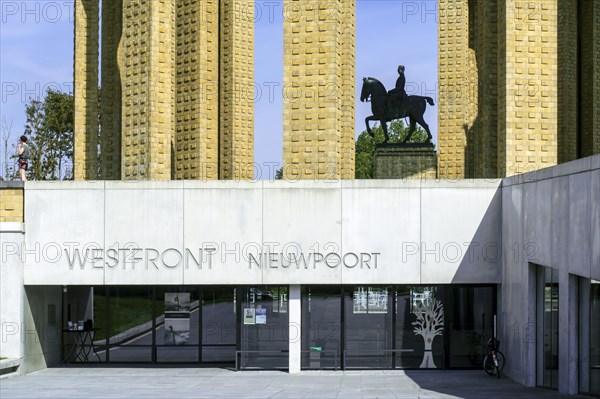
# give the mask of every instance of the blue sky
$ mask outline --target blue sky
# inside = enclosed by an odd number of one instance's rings
[[[49,87],[72,93],[73,69],[73,1],[62,0],[20,1],[0,0],[0,67],[1,99],[0,119],[3,135],[6,122],[11,128],[12,144],[24,130],[25,118],[24,108],[28,98],[42,96]],[[437,1],[377,0],[357,0],[356,43],[356,55],[357,99],[361,88],[362,76],[377,77],[389,89],[393,87],[397,76],[396,69],[398,64],[406,65],[407,93],[432,96],[437,103]],[[255,84],[256,89],[255,112],[255,161],[260,165],[270,162],[280,163],[282,158],[283,99],[281,90],[283,77],[283,1],[259,0],[255,4]],[[364,130],[364,118],[370,114],[370,105],[356,100],[356,121],[357,135]],[[432,130],[435,142],[437,137],[437,107],[429,107],[425,117]],[[272,96],[269,87],[275,87]]]

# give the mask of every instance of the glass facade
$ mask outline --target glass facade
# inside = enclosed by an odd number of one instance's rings
[[[493,333],[496,288],[492,286],[426,286],[389,285],[385,286],[301,286],[301,365],[303,369],[370,368],[390,369],[397,368],[410,369],[481,368],[481,343]],[[289,341],[288,286],[218,287],[176,286],[119,286],[93,288],[93,308],[96,350],[101,362],[146,363],[177,363],[188,364],[207,363],[236,364],[241,369],[287,369],[289,360]]]
[[[348,286],[342,287],[304,286],[302,293],[302,368],[331,368],[337,366],[348,368],[403,368],[407,369],[426,368],[480,368],[483,357],[483,343],[492,335],[496,304],[496,289],[492,286]]]
[[[95,333],[95,347],[101,361],[119,363],[233,363],[235,359],[236,341],[236,324],[235,287],[198,287],[180,286],[158,287],[134,286],[120,286],[116,287],[93,287],[93,309]]]

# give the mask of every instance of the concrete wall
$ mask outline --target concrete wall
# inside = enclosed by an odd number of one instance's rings
[[[502,228],[503,254],[501,302],[502,315],[501,324],[504,340],[501,348],[506,355],[507,365],[505,372],[512,378],[525,385],[536,386],[536,264],[558,270],[559,298],[559,391],[573,393],[578,392],[579,356],[578,328],[582,331],[589,328],[589,320],[577,318],[578,280],[582,286],[587,279],[600,279],[600,189],[600,156],[594,156],[563,164],[550,168],[505,179],[502,185]]]
[[[17,254],[24,241],[24,223],[10,222],[0,222],[0,291],[0,357],[18,359],[22,357],[23,349],[21,345],[21,330],[23,323],[22,311],[23,293],[23,269],[20,257],[11,254]]]
[[[60,362],[61,328],[61,287],[24,287],[23,272],[23,265],[18,251],[24,247],[24,223],[15,223],[1,222],[0,227],[0,342],[0,357],[19,360],[18,372],[23,373],[35,371]]]
[[[144,182],[39,182],[27,184],[26,217],[27,222],[26,249],[33,251],[24,255],[24,285],[185,284],[388,284],[499,283],[501,258],[501,198],[498,181],[374,181],[298,182],[206,182],[190,181]],[[307,269],[302,262],[302,254],[308,265]]]
[[[28,373],[59,364],[61,360],[61,333],[62,329],[61,317],[62,287],[34,286],[36,287],[25,287],[25,294],[23,298],[23,329],[22,333],[23,351],[21,366],[21,373]]]

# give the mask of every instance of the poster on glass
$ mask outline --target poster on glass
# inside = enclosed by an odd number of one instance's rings
[[[190,313],[191,309],[190,296],[190,292],[186,293],[165,293],[164,305],[165,309],[164,320],[164,339],[166,345],[184,345],[188,343],[190,338]]]

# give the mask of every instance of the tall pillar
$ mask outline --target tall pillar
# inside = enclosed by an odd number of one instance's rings
[[[93,180],[98,178],[98,89],[99,35],[99,7],[98,0],[75,0],[74,7],[75,19],[74,26],[74,161],[73,172],[75,180]]]
[[[477,107],[472,109],[474,124],[467,137],[468,154],[472,161],[472,170],[467,169],[466,177],[489,178],[498,177],[497,165],[498,143],[497,134],[498,112],[498,22],[498,0],[479,0],[471,3],[475,6],[470,19],[474,27],[469,34],[470,47],[475,50],[475,70],[472,75],[471,87],[477,98]]]
[[[174,94],[175,82],[175,2],[168,0],[123,0],[123,19],[122,50],[123,54],[122,83],[123,90],[122,97],[122,179],[167,180],[171,178],[171,152],[174,136],[175,98]]]
[[[249,180],[253,179],[254,152],[254,0],[220,0],[220,103],[220,129],[219,133],[220,153],[220,179]]]
[[[579,106],[581,118],[581,145],[580,156],[588,156],[600,153],[600,1],[596,0],[579,1],[581,21],[579,21],[580,41],[582,47],[580,51],[581,89]]]
[[[341,153],[340,176],[343,179],[355,179],[355,112],[356,94],[355,90],[356,80],[356,11],[356,5],[354,1],[342,1],[341,5],[342,19],[342,34],[340,39],[341,53],[341,95],[340,99],[342,108],[341,129]]]
[[[354,80],[354,70],[355,0],[333,0],[321,2],[309,2],[301,0],[287,0],[284,19],[284,176],[293,179],[328,179],[354,176],[353,156],[348,153],[354,151],[354,125],[350,126],[349,119],[354,113],[354,101],[348,96]]]
[[[467,151],[467,136],[472,128],[476,114],[478,86],[475,54],[470,45],[470,29],[474,28],[470,21],[471,11],[469,7],[470,0],[439,0],[438,47],[439,100],[438,107],[438,171],[440,178],[465,178],[469,169]]]
[[[560,12],[558,16],[558,50],[557,54],[558,72],[557,88],[558,92],[558,163],[567,162],[578,158],[578,102],[578,90],[577,86],[578,78],[578,27],[578,0],[559,0],[559,6]]]
[[[122,30],[123,0],[103,1],[102,12],[102,47],[101,72],[102,80],[100,102],[100,123],[101,127],[100,142],[100,167],[102,180],[119,180],[121,175],[121,82],[120,69],[124,62],[119,56],[119,44],[121,40]]]
[[[219,116],[219,0],[177,0],[177,28],[176,89],[175,179],[190,179],[211,180],[218,179],[218,164],[219,150],[218,146]]]
[[[505,0],[500,15],[499,31],[500,47],[499,100],[500,108],[498,138],[499,159],[498,166],[499,176],[509,176],[554,165],[558,162],[558,36],[557,32],[558,16],[558,0],[543,0],[532,5],[537,8],[532,11],[530,3],[513,0]]]
[[[596,0],[594,2],[593,15],[594,15],[592,35],[594,45],[593,50],[594,62],[593,60],[594,70],[593,86],[594,88],[594,97],[592,107],[594,114],[594,126],[592,136],[592,144],[590,147],[593,155],[600,154],[600,1]]]
[[[289,338],[289,373],[299,373],[301,370],[301,285],[290,285],[289,288]]]

